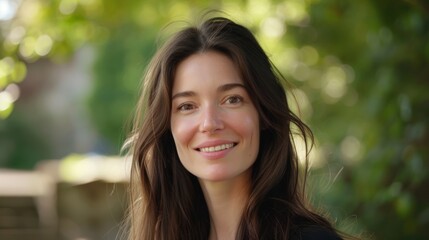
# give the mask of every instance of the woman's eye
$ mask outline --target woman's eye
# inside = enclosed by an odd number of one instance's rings
[[[228,97],[225,102],[225,103],[230,104],[237,104],[242,102],[243,100],[243,98],[239,96],[230,96],[232,97]]]
[[[178,106],[177,110],[180,111],[187,111],[192,110],[194,109],[194,105],[187,103],[183,104],[180,104],[182,105]]]

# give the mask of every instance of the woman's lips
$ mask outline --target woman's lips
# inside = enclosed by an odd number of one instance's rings
[[[218,142],[205,143],[194,149],[197,151],[204,157],[209,160],[213,160],[225,157],[225,156],[238,144],[234,142],[216,141]]]
[[[223,144],[214,146],[198,148],[199,151],[202,152],[208,152],[206,153],[212,152],[216,152],[220,151],[234,147],[234,143],[229,143],[227,144]]]

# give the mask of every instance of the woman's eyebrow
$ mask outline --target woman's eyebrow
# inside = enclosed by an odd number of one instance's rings
[[[176,99],[174,98],[185,97],[191,97],[196,95],[196,93],[192,91],[183,91],[185,92],[180,92],[175,94],[172,96],[172,100]]]
[[[245,89],[245,86],[243,84],[239,83],[228,83],[230,84],[225,84],[218,87],[217,91],[220,92],[224,92],[232,89],[235,88],[239,87]]]
[[[239,83],[228,83],[230,84],[225,84],[218,87],[217,91],[219,92],[223,92],[239,87],[245,89],[244,85]],[[196,93],[193,91],[182,91],[184,92],[179,92],[175,94],[172,96],[172,100],[176,99],[174,98],[187,97],[191,97],[196,96]]]

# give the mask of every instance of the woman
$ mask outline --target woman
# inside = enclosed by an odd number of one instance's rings
[[[130,239],[340,239],[328,221],[310,209],[304,197],[304,189],[306,169],[300,169],[291,131],[293,124],[306,142],[313,139],[310,129],[290,111],[281,77],[249,30],[225,18],[211,18],[198,27],[189,27],[179,32],[161,48],[152,61],[145,76],[143,92],[138,104],[132,137],[130,141],[133,157],[130,217]]]

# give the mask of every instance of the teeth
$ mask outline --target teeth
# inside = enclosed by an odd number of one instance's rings
[[[232,147],[235,145],[232,143],[228,143],[230,144],[224,144],[216,146],[207,147],[201,148],[200,149],[201,152],[214,152],[224,150]]]

